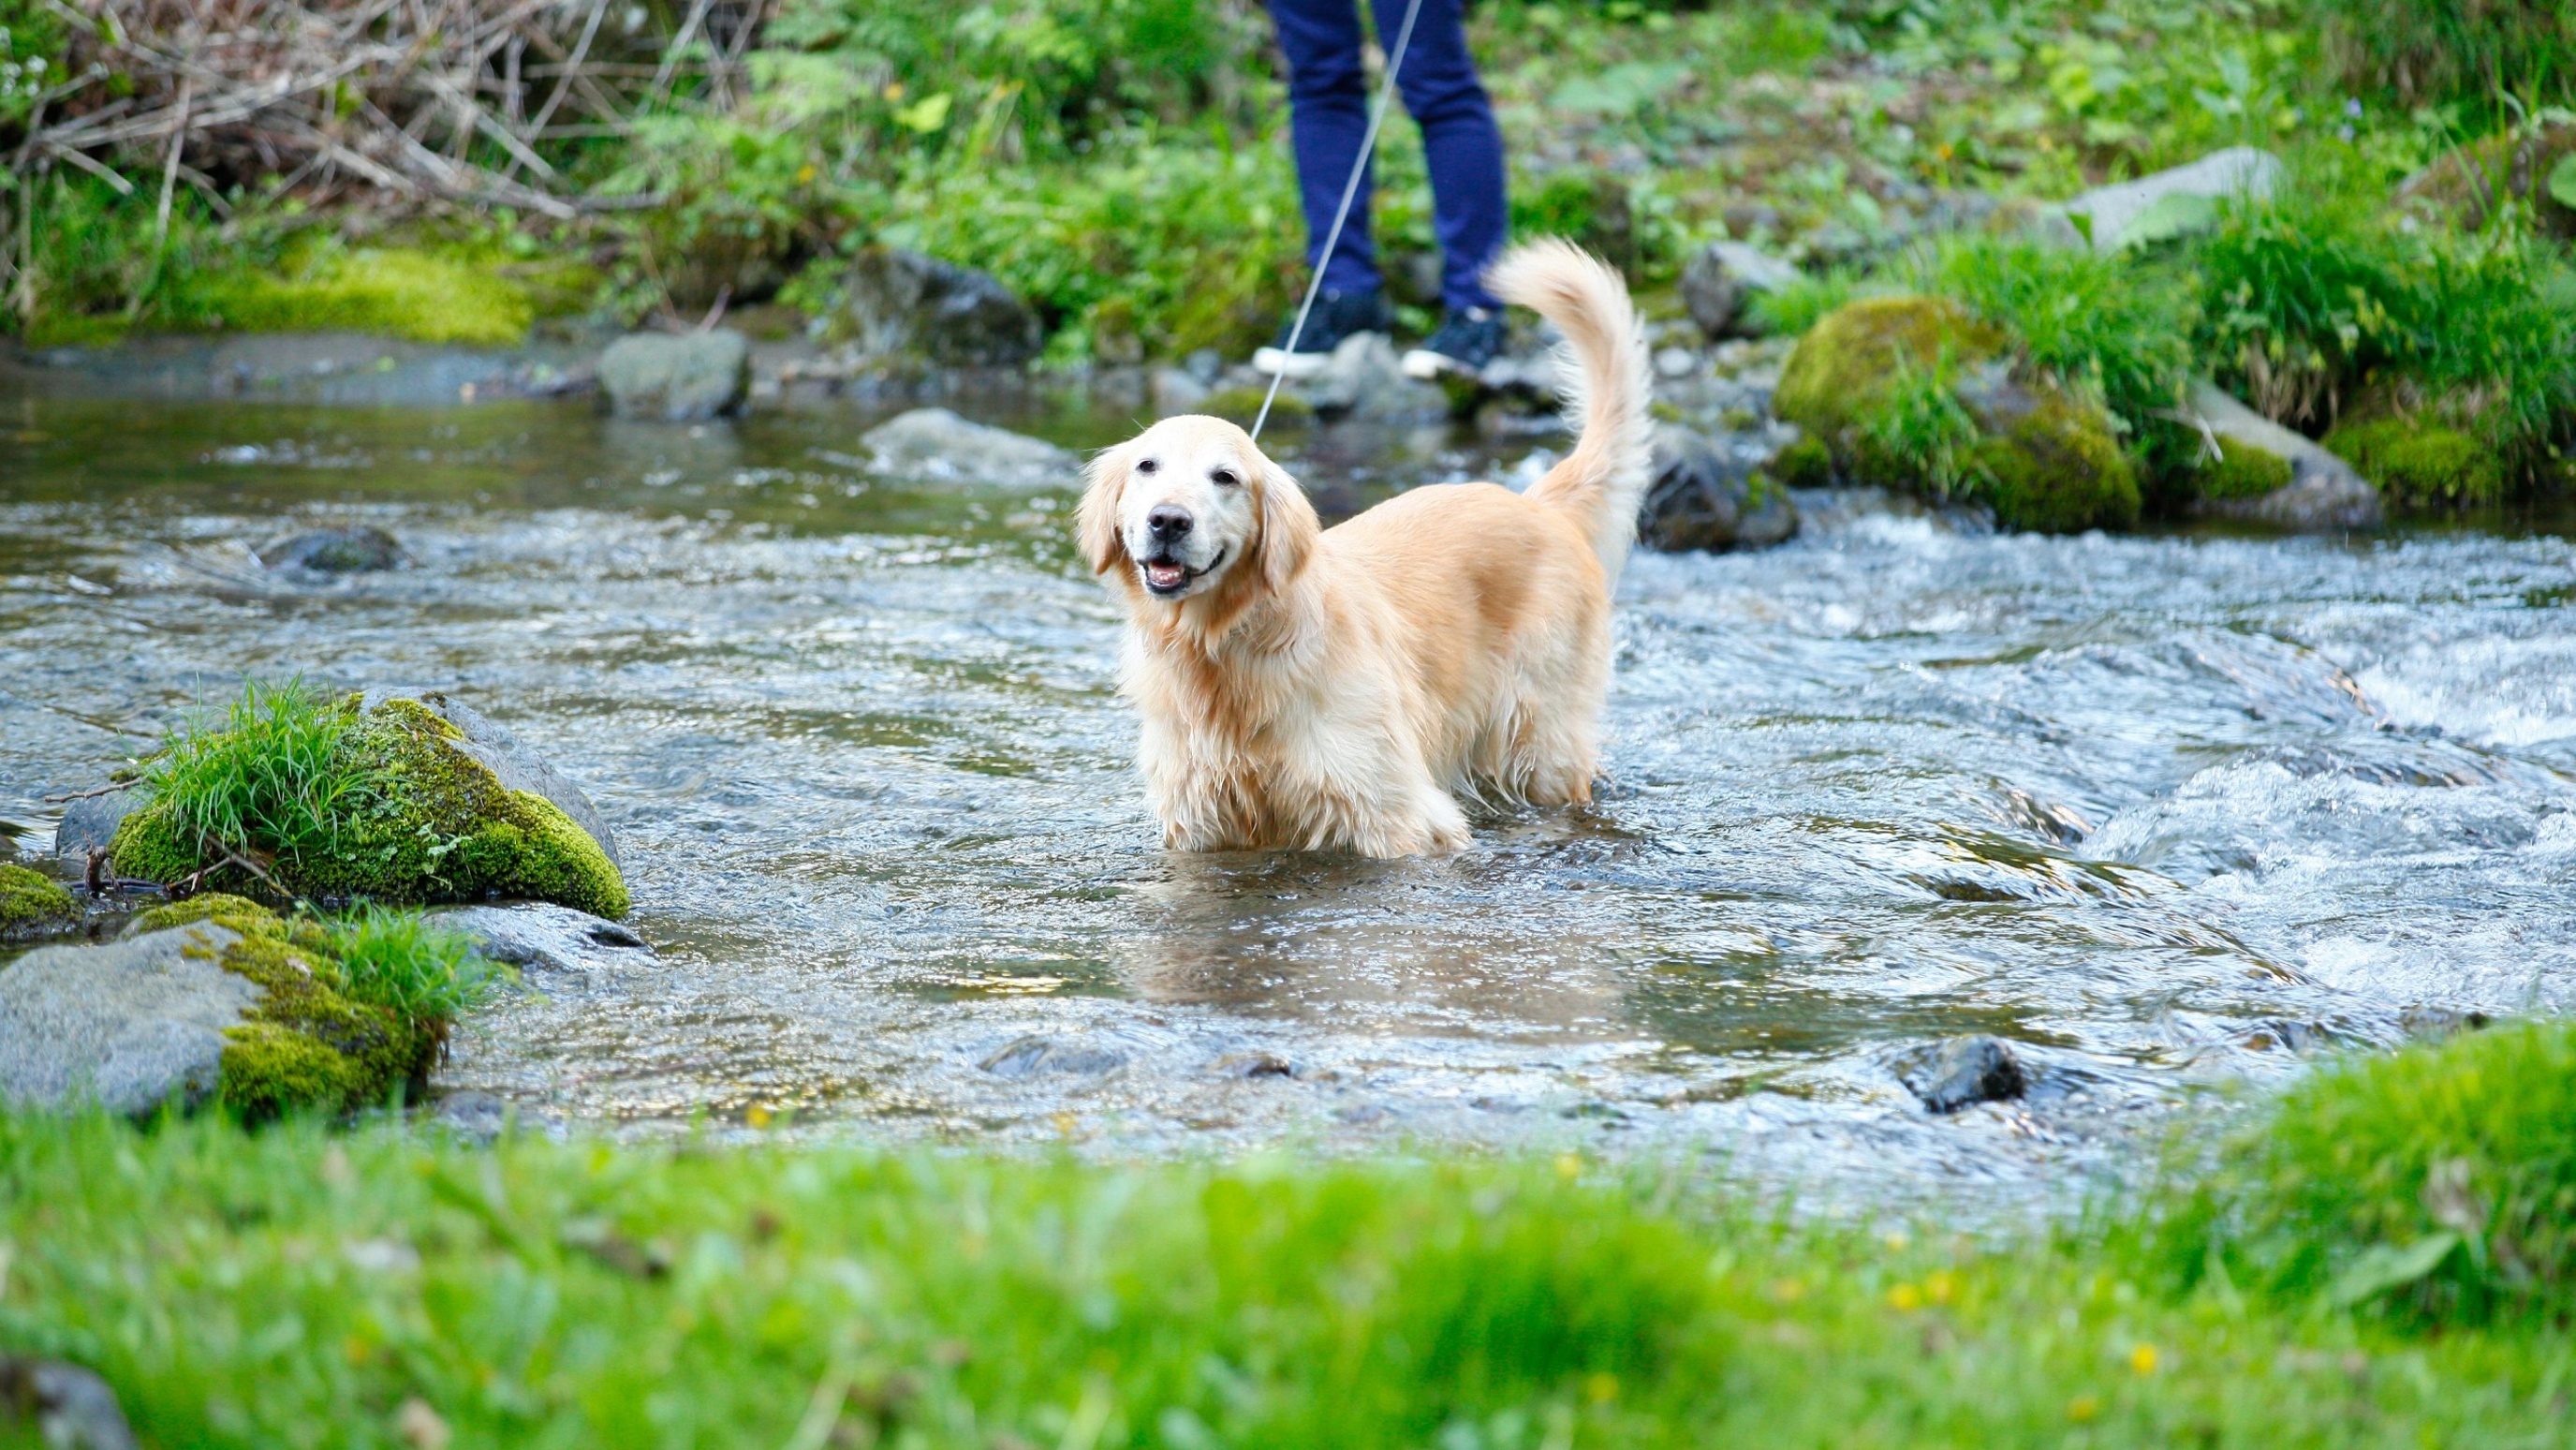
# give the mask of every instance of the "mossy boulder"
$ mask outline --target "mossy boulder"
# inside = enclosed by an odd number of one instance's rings
[[[2324,448],[2348,461],[2390,498],[2415,507],[2454,507],[2495,502],[2505,495],[2507,480],[2504,461],[2493,450],[2467,434],[2429,421],[2388,417],[2345,423],[2323,439]]]
[[[77,902],[63,886],[26,867],[0,863],[0,940],[29,937],[68,929],[80,923],[81,915]]]
[[[1999,523],[2015,529],[2059,533],[2134,526],[2142,506],[2137,480],[2104,411],[2051,390],[2027,396],[2025,404],[1996,411],[1987,421],[2000,429],[1977,443],[1973,455],[1987,501],[1993,506]]]
[[[286,920],[243,897],[211,893],[145,913],[115,943],[50,947],[27,955],[0,974],[0,1095],[23,1106],[64,1107],[94,1100],[112,1111],[140,1114],[212,1098],[255,1120],[301,1110],[344,1112],[384,1103],[400,1085],[419,1083],[441,1044],[440,1027],[346,995],[330,934],[312,920]]]
[[[2138,484],[2107,410],[2043,381],[2012,378],[2007,336],[1947,299],[1902,295],[1858,299],[1825,316],[1802,338],[1785,367],[1774,397],[1775,412],[1823,446],[1838,472],[1863,481],[1938,493],[1888,440],[1887,418],[1930,378],[1949,391],[1974,422],[1977,437],[1967,450],[1960,491],[1993,506],[2000,525],[2053,533],[2130,526],[2141,511]]]
[[[1905,371],[1964,370],[1999,357],[2007,344],[2002,334],[1948,300],[1916,295],[1859,298],[1824,316],[1802,337],[1784,367],[1773,401],[1776,414],[1825,444],[1839,459],[1858,450],[1861,430],[1872,415],[1893,400]]]
[[[585,797],[478,715],[433,692],[418,697],[351,694],[333,706],[347,718],[335,761],[353,785],[333,807],[335,831],[327,849],[278,850],[272,841],[211,841],[184,826],[179,802],[156,798],[120,821],[111,849],[119,874],[151,880],[291,893],[323,900],[363,898],[390,904],[475,901],[498,896],[551,901],[610,918],[624,915],[630,902],[606,827],[577,824],[571,809],[597,820]],[[490,733],[475,739],[467,723]]]

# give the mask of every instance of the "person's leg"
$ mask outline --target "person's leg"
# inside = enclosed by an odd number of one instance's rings
[[[1372,176],[1364,172],[1341,237],[1329,259],[1321,253],[1366,134],[1369,101],[1362,57],[1362,36],[1355,0],[1268,0],[1288,66],[1294,150],[1308,235],[1308,265],[1321,271],[1326,295],[1375,293],[1381,286],[1368,225]]]
[[[1454,314],[1468,309],[1497,310],[1501,304],[1484,288],[1482,275],[1500,255],[1508,232],[1504,153],[1499,129],[1467,45],[1462,0],[1419,0],[1420,9],[1397,83],[1407,109],[1421,130],[1433,195],[1435,232],[1444,254],[1443,303]],[[1374,0],[1381,45],[1393,48],[1404,21],[1407,0]]]

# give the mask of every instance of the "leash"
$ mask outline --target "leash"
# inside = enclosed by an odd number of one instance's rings
[[[1367,168],[1395,90],[1397,76],[1409,45],[1422,0],[1408,0],[1405,16],[1386,65],[1384,77],[1359,152],[1345,186],[1340,203],[1290,331],[1283,354],[1293,356],[1307,319],[1321,291],[1325,267],[1333,256],[1356,195],[1357,188]],[[1249,436],[1257,441],[1286,375],[1284,359],[1282,369],[1273,375]]]

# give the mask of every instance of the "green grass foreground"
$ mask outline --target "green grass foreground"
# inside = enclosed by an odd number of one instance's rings
[[[1530,1446],[2550,1446],[2568,1444],[2576,1367],[2565,1237],[2539,1233],[2575,1181],[2576,1031],[2561,1025],[2500,1030],[2317,1076],[2223,1154],[2220,1174],[2058,1233],[1982,1242],[1937,1229],[1789,1227],[1726,1193],[1572,1161],[1118,1166],[791,1147],[629,1146],[516,1138],[484,1150],[394,1130],[0,1119],[0,1348],[65,1356],[103,1373],[149,1443],[196,1445],[792,1446]]]

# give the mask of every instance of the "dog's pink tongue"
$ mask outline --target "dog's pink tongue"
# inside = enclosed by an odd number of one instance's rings
[[[1149,582],[1159,588],[1170,588],[1182,582],[1185,571],[1181,566],[1173,564],[1147,564],[1146,571]]]

